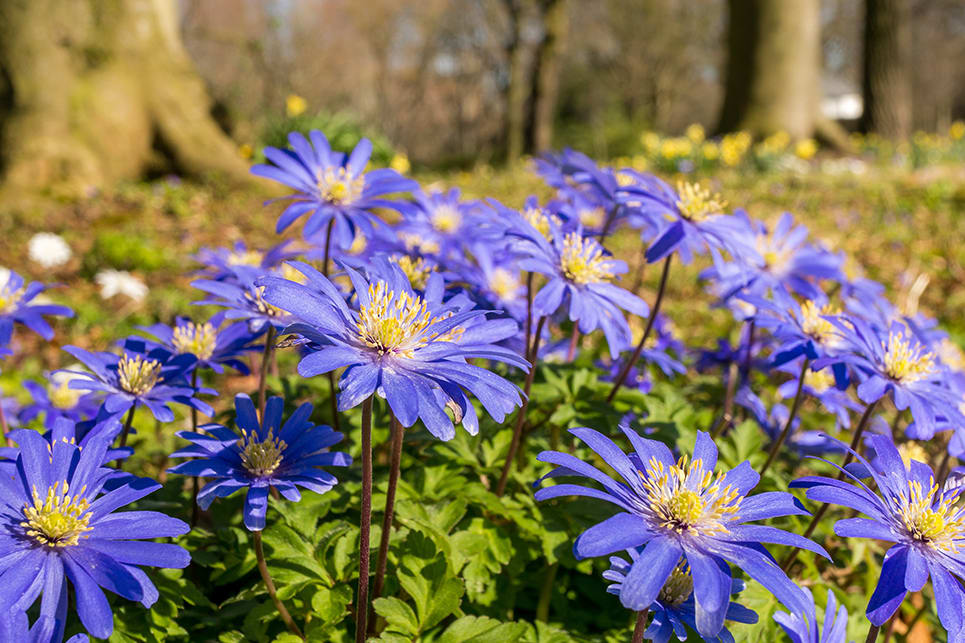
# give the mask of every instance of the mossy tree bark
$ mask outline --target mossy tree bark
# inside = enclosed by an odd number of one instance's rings
[[[184,49],[178,33],[176,0],[5,0],[0,3],[0,170],[4,186],[24,191],[58,187],[74,192],[128,178],[136,178],[151,170],[197,175],[215,172],[237,181],[247,180],[247,172],[233,145],[209,115],[210,100]]]
[[[728,53],[725,94],[719,127],[721,131],[747,130],[758,137],[783,130],[795,138],[805,138],[813,135],[819,123],[820,49],[820,0],[729,0]]]
[[[912,128],[913,102],[910,68],[911,40],[910,2],[906,0],[865,0],[865,19],[863,71],[863,89],[864,109],[860,126],[864,132],[875,132],[889,138],[904,139],[908,137]]]

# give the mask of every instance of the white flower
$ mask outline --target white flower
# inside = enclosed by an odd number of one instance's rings
[[[72,252],[69,246],[62,237],[56,234],[46,232],[42,232],[34,235],[28,242],[28,254],[30,259],[46,268],[51,268],[63,265],[71,258]]]
[[[148,288],[142,281],[127,271],[122,271],[107,269],[99,272],[95,277],[95,281],[100,287],[100,294],[103,299],[109,299],[116,295],[121,294],[135,301],[142,301],[147,294]]]

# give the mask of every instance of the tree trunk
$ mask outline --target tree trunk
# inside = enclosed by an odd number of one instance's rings
[[[5,187],[23,191],[58,186],[71,194],[109,184],[119,179],[136,178],[151,169],[173,171],[194,176],[214,171],[239,182],[248,180],[246,168],[233,145],[210,116],[208,96],[180,41],[175,0],[3,0],[0,4],[0,76],[5,82],[5,99],[0,106],[0,168]]]
[[[814,134],[819,108],[820,54],[820,0],[729,0],[728,55],[725,97],[719,126],[722,131],[747,130],[759,137],[783,130],[796,139],[809,137]]]
[[[889,138],[904,139],[908,137],[912,128],[913,102],[909,61],[911,50],[911,32],[910,9],[908,0],[865,0],[865,19],[863,77],[864,110],[861,121],[861,129],[866,132],[875,132]]]
[[[552,146],[553,129],[559,90],[560,56],[568,30],[569,14],[566,0],[544,0],[540,3],[541,19],[544,29],[543,35],[537,50],[533,80],[533,92],[531,116],[531,152],[538,153],[549,150]]]
[[[529,57],[525,40],[523,36],[525,17],[523,7],[523,0],[504,0],[509,18],[510,37],[506,49],[509,67],[508,87],[506,93],[506,157],[510,162],[520,157],[524,152],[527,108],[531,84],[528,79],[530,71]]]

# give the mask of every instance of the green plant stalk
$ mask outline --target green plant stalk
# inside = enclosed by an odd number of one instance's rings
[[[261,530],[252,532],[258,568],[270,597],[274,604],[280,616],[290,631],[301,639],[305,639],[304,635],[295,623],[287,609],[277,595],[276,589],[269,572],[263,550]]]
[[[132,426],[134,416],[136,408],[136,402],[131,407],[126,418],[119,442],[119,447],[125,447],[127,442],[129,432]]]
[[[613,385],[607,399],[607,403],[611,403],[622,385],[625,381],[631,369],[638,359],[649,336],[652,330],[663,299],[666,287],[671,261],[673,254],[666,256],[660,282],[654,305],[648,320],[646,328],[642,337],[631,356],[625,363]]]
[[[403,427],[396,417],[391,413],[391,437],[390,470],[386,495],[386,504],[383,519],[379,550],[372,592],[372,601],[380,597],[382,592],[387,564],[390,537],[393,524],[395,499],[400,472],[401,457],[404,434]],[[375,621],[374,616],[370,614],[369,633],[374,635]]]
[[[330,396],[329,396],[332,419],[332,426],[335,431],[341,432],[336,393],[336,386],[335,375],[333,371],[329,371],[327,374]],[[326,236],[323,269],[323,275],[328,278],[330,270],[330,259],[331,239],[334,223],[334,217],[329,222],[326,231]]]
[[[532,348],[527,356],[530,360],[531,366],[527,373],[523,391],[524,395],[521,406],[518,412],[511,443],[496,489],[496,495],[500,497],[504,494],[510,470],[520,444],[524,424],[529,401],[529,396],[538,362],[538,351],[542,330],[546,320],[546,316],[542,316],[538,322],[534,338]]]
[[[356,643],[364,643],[366,636],[366,628],[369,605],[370,540],[372,484],[372,397],[370,396],[362,404],[361,433],[362,465],[362,487],[359,550],[359,580],[356,607]]]
[[[759,473],[762,478],[775,459],[781,447],[786,440],[792,429],[793,423],[796,417],[803,398],[803,390],[806,374],[810,364],[810,359],[805,358],[799,377],[797,389],[787,421],[780,435],[774,442],[771,448],[766,461]]]

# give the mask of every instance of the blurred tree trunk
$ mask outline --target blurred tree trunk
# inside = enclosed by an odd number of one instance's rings
[[[861,121],[861,129],[866,132],[876,132],[888,138],[899,139],[907,138],[912,128],[913,104],[910,69],[911,41],[910,7],[908,0],[865,0],[863,79],[864,110]]]
[[[210,100],[181,43],[178,29],[176,0],[3,0],[0,6],[0,102],[0,163],[6,188],[33,189],[57,186],[73,193],[121,179],[137,177],[152,169],[198,175],[214,171],[235,180],[247,180],[247,172],[233,145],[209,115]]]
[[[539,4],[541,21],[543,26],[543,35],[537,50],[533,78],[531,121],[531,152],[538,153],[549,150],[552,146],[553,131],[559,92],[560,55],[565,45],[565,40],[569,25],[568,4],[565,0],[540,0]]]
[[[507,43],[506,52],[509,65],[509,75],[506,96],[506,155],[508,161],[513,161],[523,154],[525,141],[527,108],[531,86],[529,81],[530,65],[523,31],[525,20],[523,0],[503,0],[508,14],[510,35]]]
[[[727,76],[724,101],[719,126],[721,131],[747,130],[757,136],[763,136],[782,130],[798,139],[813,136],[819,119],[820,51],[820,0],[728,0],[729,11]]]

